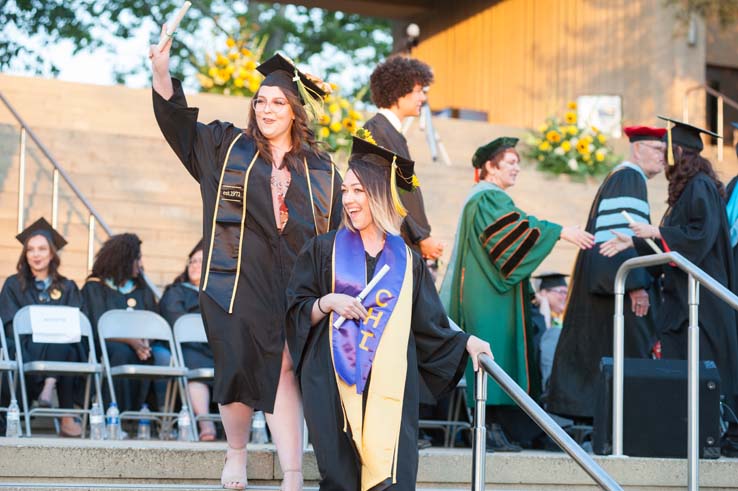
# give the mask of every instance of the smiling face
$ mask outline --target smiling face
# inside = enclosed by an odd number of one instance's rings
[[[519,158],[515,152],[506,150],[501,160],[495,165],[488,160],[486,164],[488,173],[485,179],[497,185],[504,190],[510,188],[515,184],[520,171]]]
[[[255,113],[255,118],[260,132],[269,140],[273,140],[281,138],[290,133],[295,116],[291,106],[283,91],[279,87],[273,86],[262,86],[252,101],[252,107]]]
[[[396,105],[396,112],[401,119],[406,117],[417,116],[419,115],[423,103],[428,99],[424,89],[420,84],[416,84],[412,91],[398,99]]]
[[[350,169],[345,176],[342,185],[342,198],[343,208],[355,230],[360,231],[364,230],[374,224],[372,214],[369,205],[369,198],[363,186],[354,172]]]
[[[48,275],[49,265],[54,256],[48,240],[42,235],[33,235],[28,241],[26,245],[26,259],[32,272],[35,277],[45,277]]]

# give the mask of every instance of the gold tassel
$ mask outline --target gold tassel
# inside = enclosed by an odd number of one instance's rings
[[[296,68],[293,80],[297,86],[299,94],[303,101],[303,106],[308,114],[309,118],[313,120],[317,120],[325,114],[323,102],[323,98],[315,91],[305,86],[300,77]]]
[[[673,166],[675,164],[674,157],[672,141],[672,135],[671,131],[672,127],[671,123],[667,123],[667,162],[669,166]]]
[[[390,188],[392,201],[395,208],[398,214],[403,218],[407,216],[407,212],[400,199],[399,194],[397,188],[397,173],[396,156],[393,156],[393,159],[391,165]]]

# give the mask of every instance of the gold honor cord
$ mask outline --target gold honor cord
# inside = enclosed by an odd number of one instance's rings
[[[671,166],[675,165],[673,149],[672,142],[672,133],[671,131],[672,127],[670,122],[667,122],[667,163]]]
[[[331,224],[333,201],[334,197],[335,175],[335,165],[331,160],[330,164],[331,168],[331,185],[330,198],[329,202],[330,202],[328,213],[328,220],[326,226],[326,234],[330,230]]]
[[[218,203],[216,201],[213,214],[213,219],[210,242],[208,252],[208,256],[206,265],[205,278],[202,290],[205,291],[207,288],[213,250],[218,207]],[[221,194],[223,181],[228,160],[232,149],[235,144],[241,137],[244,133],[239,133],[230,144],[222,166],[221,173],[219,180],[217,195],[219,200]]]
[[[318,228],[316,216],[315,211],[315,206],[312,189],[309,169],[306,158],[303,158],[304,163],[309,194],[311,208],[314,222],[314,226],[316,234],[316,236],[320,235]]]
[[[400,200],[399,193],[397,189],[397,172],[396,155],[394,155],[391,165],[390,188],[392,201],[395,208],[399,215],[404,218],[407,214],[407,211]]]

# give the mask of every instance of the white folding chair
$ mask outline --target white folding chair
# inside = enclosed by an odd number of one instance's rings
[[[17,397],[15,389],[16,381],[18,373],[18,365],[16,360],[10,357],[2,320],[0,318],[0,392],[2,392],[3,378],[3,374],[7,373],[9,386],[10,402],[15,401],[17,402]],[[0,412],[7,412],[9,408],[0,406]]]
[[[186,314],[178,318],[173,328],[177,354],[183,365],[185,365],[182,349],[182,343],[206,343],[208,342],[201,314],[194,314]],[[214,368],[199,368],[197,369],[188,369],[185,377],[185,386],[190,381],[201,381],[208,382],[214,380]],[[195,422],[202,420],[211,421],[221,421],[220,413],[208,413],[199,416],[195,416]],[[187,390],[187,396],[188,406],[192,408],[189,392]],[[198,426],[194,423],[193,427]],[[195,430],[196,435],[199,433]]]
[[[163,425],[165,420],[176,418],[178,414],[173,411],[175,399],[172,383],[177,384],[182,402],[187,400],[187,394],[184,385],[184,380],[187,370],[182,364],[175,347],[171,328],[164,318],[153,312],[144,310],[120,310],[116,309],[105,312],[98,321],[98,333],[102,354],[104,368],[112,401],[117,403],[113,382],[113,378],[137,378],[169,381],[163,411],[143,414],[139,411],[130,410],[121,412],[120,419],[138,419],[154,417]],[[171,356],[169,366],[159,366],[143,364],[128,364],[111,366],[107,348],[107,340],[133,338],[163,341],[167,343]],[[192,438],[197,439],[194,428],[197,425],[192,424]],[[190,405],[188,405],[191,421],[195,420]]]
[[[24,307],[15,314],[13,321],[13,327],[16,350],[16,358],[20,382],[22,402],[27,436],[31,436],[30,416],[34,415],[41,417],[56,417],[71,414],[82,414],[82,438],[84,438],[87,424],[87,417],[90,412],[90,382],[94,380],[97,402],[102,402],[100,382],[102,367],[97,361],[91,326],[86,316],[77,307],[33,305]],[[24,362],[21,346],[21,337],[32,335],[30,308],[60,308],[77,310],[79,317],[81,340],[86,339],[88,351],[87,361],[79,362],[51,361],[40,360]],[[66,408],[36,408],[30,409],[29,405],[25,379],[25,375],[77,375],[86,377],[84,402],[82,409]]]

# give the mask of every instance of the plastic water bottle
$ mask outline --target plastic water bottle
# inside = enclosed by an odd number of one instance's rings
[[[112,440],[117,440],[121,439],[121,427],[120,422],[119,411],[116,403],[112,402],[109,407],[106,413],[106,421],[107,439]]]
[[[146,403],[144,403],[140,411],[142,413],[141,418],[143,419],[139,419],[137,433],[137,439],[142,440],[151,440],[151,426],[150,411]]]
[[[90,416],[90,440],[103,440],[105,436],[105,426],[104,417],[103,413],[102,408],[98,402],[94,402],[92,406]]]
[[[21,436],[20,421],[20,413],[18,404],[17,400],[13,399],[7,411],[6,430],[6,437],[11,438],[17,438]]]
[[[181,410],[178,415],[177,421],[178,431],[178,435],[177,439],[180,441],[191,441],[191,423],[187,405],[183,404]]]
[[[253,416],[252,420],[251,431],[251,442],[258,444],[265,444],[269,441],[266,429],[266,422],[264,414],[262,411],[256,411]]]

